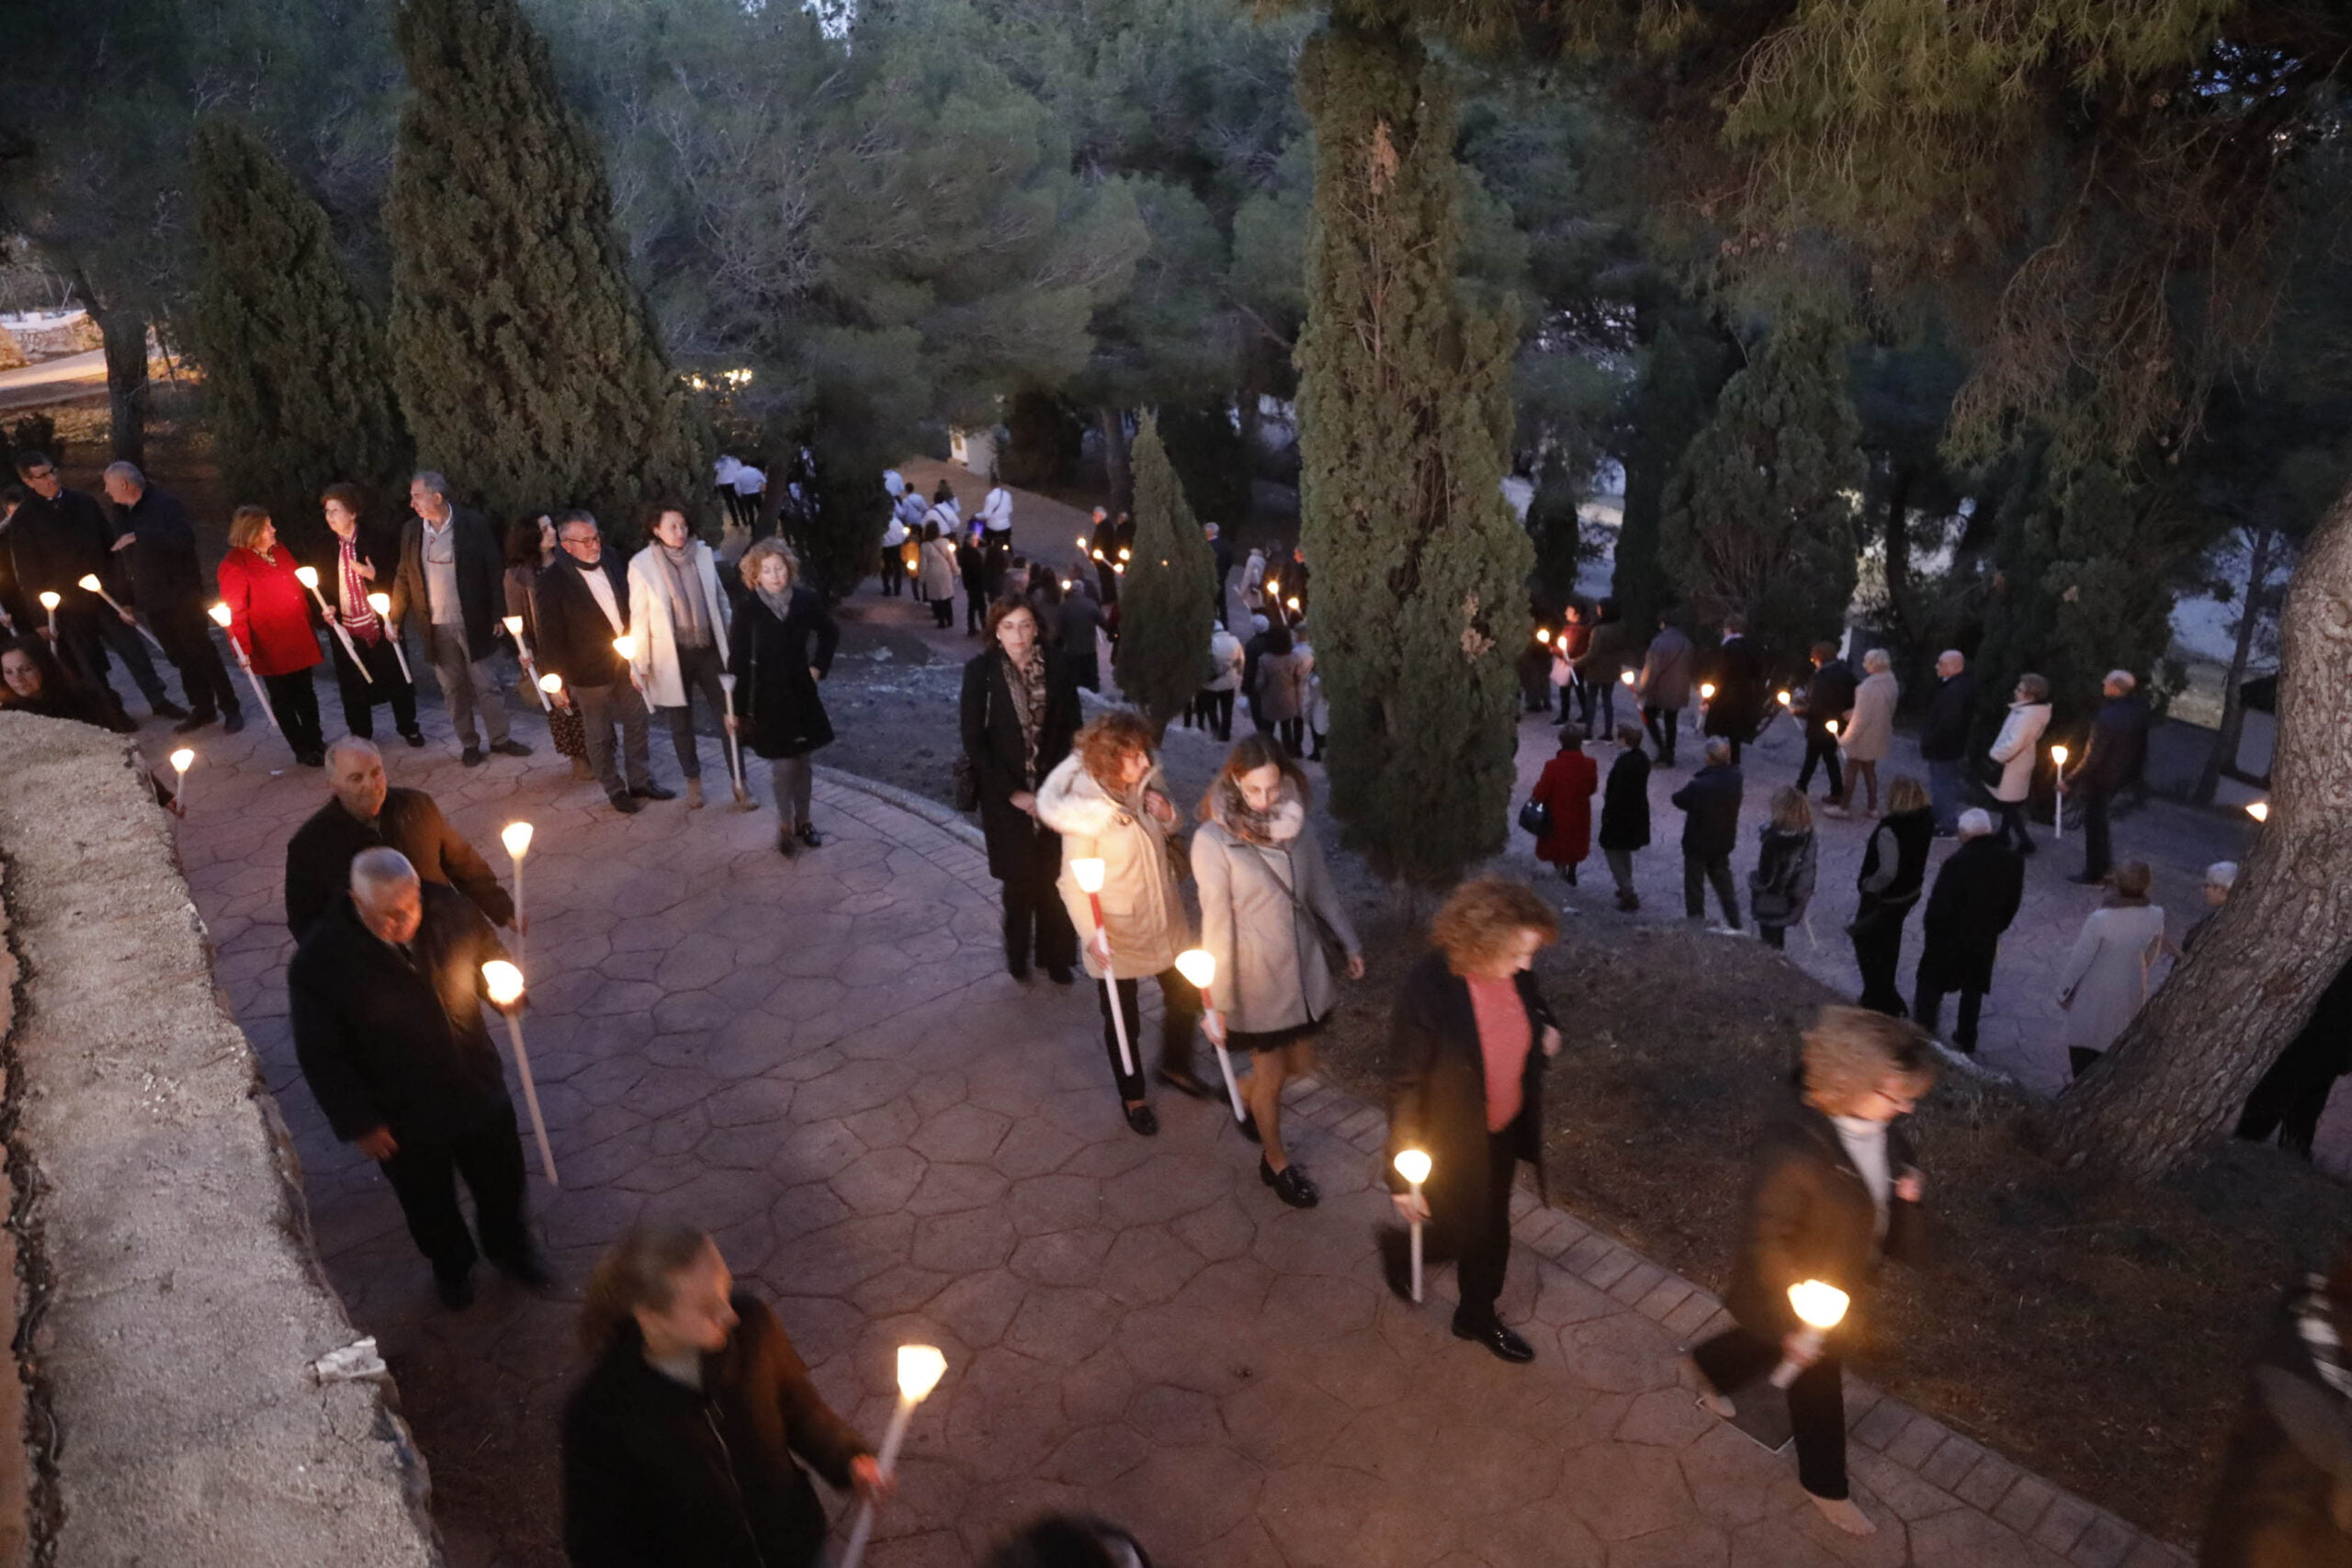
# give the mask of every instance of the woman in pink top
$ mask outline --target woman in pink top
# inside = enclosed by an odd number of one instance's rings
[[[1400,1215],[1430,1220],[1425,1257],[1431,1262],[1457,1259],[1460,1300],[1452,1330],[1508,1361],[1527,1362],[1533,1349],[1496,1315],[1509,1253],[1510,1193],[1519,1160],[1535,1162],[1541,1188],[1541,1070],[1560,1047],[1561,1037],[1532,973],[1535,953],[1558,938],[1557,916],[1551,907],[1522,884],[1489,877],[1463,885],[1450,896],[1431,924],[1435,951],[1415,964],[1401,986],[1391,1021],[1392,1101],[1387,1172]],[[1384,1262],[1390,1288],[1409,1300],[1407,1232],[1390,1229],[1381,1236]],[[1411,1146],[1430,1155],[1432,1170],[1418,1201],[1393,1168],[1396,1153]]]

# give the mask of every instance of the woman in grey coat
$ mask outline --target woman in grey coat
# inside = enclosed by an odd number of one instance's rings
[[[1312,1208],[1319,1196],[1303,1170],[1289,1160],[1281,1138],[1280,1097],[1284,1080],[1312,1070],[1312,1037],[1323,1028],[1337,997],[1324,946],[1325,930],[1344,949],[1350,979],[1364,973],[1361,946],[1306,817],[1311,789],[1302,771],[1273,738],[1254,735],[1235,746],[1203,799],[1190,857],[1201,900],[1204,947],[1216,960],[1206,1030],[1218,1044],[1251,1053],[1251,1070],[1243,1089],[1262,1146],[1261,1178],[1287,1205]]]

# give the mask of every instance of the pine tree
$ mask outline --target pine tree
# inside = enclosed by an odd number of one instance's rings
[[[232,501],[264,505],[289,540],[321,527],[319,494],[325,484],[347,480],[382,500],[396,493],[408,457],[407,437],[394,403],[380,323],[346,276],[324,213],[254,133],[237,123],[210,118],[198,122],[192,148],[193,217],[200,243],[197,291],[190,323],[218,450]]]
[[[1380,874],[1419,886],[1441,886],[1504,845],[1517,736],[1514,658],[1532,635],[1526,592],[1532,548],[1499,490],[1511,423],[1509,373],[1517,333],[1510,312],[1476,312],[1463,299],[1456,273],[1463,230],[1453,94],[1445,75],[1397,24],[1369,24],[1342,7],[1309,43],[1299,67],[1300,93],[1317,131],[1317,171],[1307,270],[1308,319],[1298,348],[1304,547],[1315,575],[1317,660],[1331,706],[1331,808]]]
[[[1842,626],[1859,577],[1854,492],[1863,479],[1857,417],[1846,387],[1843,344],[1826,322],[1801,315],[1777,324],[1751,363],[1725,385],[1713,420],[1692,439],[1667,485],[1660,556],[1696,615],[1711,622],[1731,613],[1743,614],[1767,651],[1788,663],[1814,641],[1834,637]]]
[[[1674,585],[1659,555],[1666,487],[1686,446],[1709,419],[1731,370],[1721,333],[1688,307],[1653,307],[1643,314],[1656,320],[1645,367],[1629,409],[1623,518],[1613,558],[1612,592],[1624,620],[1646,633],[1674,601]]]
[[[1159,728],[1179,715],[1213,676],[1208,649],[1216,618],[1214,558],[1151,415],[1145,415],[1133,452],[1136,495],[1133,554],[1120,585],[1120,636],[1113,665],[1121,692]]]
[[[397,0],[392,27],[413,90],[401,111],[386,221],[395,249],[390,339],[397,390],[422,459],[502,519],[583,504],[626,540],[648,500],[701,498],[707,429],[659,344],[626,272],[601,152],[582,122],[560,98],[545,46],[515,0]]]

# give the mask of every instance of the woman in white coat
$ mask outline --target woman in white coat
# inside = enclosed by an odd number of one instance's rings
[[[2051,720],[2047,681],[2037,673],[2026,673],[2018,681],[2007,717],[1990,750],[1990,760],[2002,770],[1991,791],[2000,812],[1998,840],[2011,845],[2021,856],[2036,852],[2025,821],[2025,806],[2030,795],[2033,776],[2039,761],[2039,743]]]
[[[692,536],[682,510],[657,506],[646,525],[652,541],[628,563],[629,624],[637,641],[633,664],[645,701],[665,716],[686,787],[688,808],[698,809],[705,804],[691,698],[699,692],[715,724],[722,723],[727,710],[719,675],[726,668],[732,606],[719,588],[714,554],[708,546]]]
[[[1193,1039],[1202,1010],[1200,995],[1175,966],[1176,956],[1189,946],[1189,926],[1170,839],[1179,821],[1173,805],[1156,784],[1151,728],[1138,714],[1124,709],[1102,715],[1078,732],[1071,754],[1053,769],[1036,791],[1035,817],[1061,838],[1061,868],[1057,886],[1081,941],[1081,954],[1090,976],[1111,981],[1099,994],[1104,1021],[1104,1041],[1128,1125],[1141,1135],[1157,1134],[1158,1119],[1147,1100],[1140,1059],[1138,981],[1150,976],[1159,987],[1164,1011],[1158,1077],[1195,1099],[1217,1097],[1193,1071]],[[1080,886],[1072,865],[1086,859],[1102,862],[1102,889],[1094,900]],[[1120,1023],[1133,1061],[1122,1060]],[[1115,1023],[1112,1010],[1114,994],[1120,1012]]]
[[[2068,1048],[2071,1077],[2078,1077],[2093,1065],[2124,1031],[2150,992],[2150,975],[2158,957],[2167,949],[2165,909],[2147,901],[2153,876],[2147,863],[2129,860],[2116,868],[2109,879],[2112,892],[2109,902],[2087,918],[2061,975],[2058,1003],[2066,1015],[2061,1037]]]
[[[1327,929],[1344,949],[1351,979],[1364,973],[1360,944],[1306,817],[1312,792],[1301,769],[1271,738],[1253,735],[1235,746],[1204,798],[1190,855],[1203,909],[1202,946],[1216,960],[1208,1034],[1219,1044],[1250,1053],[1251,1069],[1242,1087],[1262,1149],[1260,1177],[1286,1205],[1313,1208],[1319,1196],[1304,1171],[1289,1159],[1280,1134],[1280,1096],[1285,1079],[1312,1071],[1312,1037],[1323,1029],[1337,999],[1321,933]]]
[[[1867,813],[1877,814],[1877,765],[1890,751],[1899,689],[1885,649],[1871,649],[1864,657],[1865,678],[1857,688],[1853,707],[1844,715],[1838,739],[1849,763],[1844,789],[1834,808],[1841,814],[1849,809],[1858,781],[1866,784]]]

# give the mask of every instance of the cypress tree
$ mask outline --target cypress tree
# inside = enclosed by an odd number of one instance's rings
[[[1659,554],[1666,487],[1686,446],[1709,419],[1731,370],[1723,338],[1703,318],[1683,307],[1667,305],[1646,312],[1656,322],[1647,359],[1629,412],[1623,520],[1613,557],[1612,593],[1625,619],[1646,634],[1674,598],[1673,582]]]
[[[1214,558],[1151,415],[1146,414],[1132,452],[1136,494],[1133,553],[1119,587],[1120,636],[1113,665],[1121,692],[1159,729],[1180,714],[1213,676],[1208,649],[1216,616]]]
[[[264,504],[289,541],[322,527],[318,496],[324,484],[348,480],[384,499],[402,481],[408,441],[394,402],[380,324],[345,271],[325,214],[259,138],[240,124],[207,118],[195,128],[192,149],[193,216],[199,243],[198,284],[189,323],[221,465],[233,502]]]
[[[397,391],[422,459],[503,519],[581,504],[626,538],[648,500],[701,498],[707,491],[707,427],[651,332],[641,299],[628,280],[601,152],[581,118],[560,99],[546,47],[515,0],[396,0],[392,31],[413,90],[402,107],[385,220],[395,250],[390,337]]]
[[[1863,479],[1857,415],[1847,389],[1843,345],[1826,322],[1799,315],[1778,323],[1749,366],[1725,384],[1713,420],[1693,437],[1668,482],[1660,542],[1662,560],[1697,614],[1710,622],[1730,613],[1744,614],[1767,650],[1785,662],[1841,627],[1859,577],[1854,492]]]
[[[1307,318],[1298,350],[1304,547],[1315,575],[1317,661],[1331,707],[1330,804],[1346,834],[1381,875],[1419,886],[1442,886],[1504,845],[1517,736],[1514,659],[1532,635],[1526,588],[1533,551],[1500,491],[1512,421],[1509,378],[1517,333],[1510,313],[1469,309],[1456,277],[1463,228],[1453,87],[1406,30],[1340,9],[1307,46],[1299,67],[1300,95],[1317,133],[1314,208],[1307,244]]]

